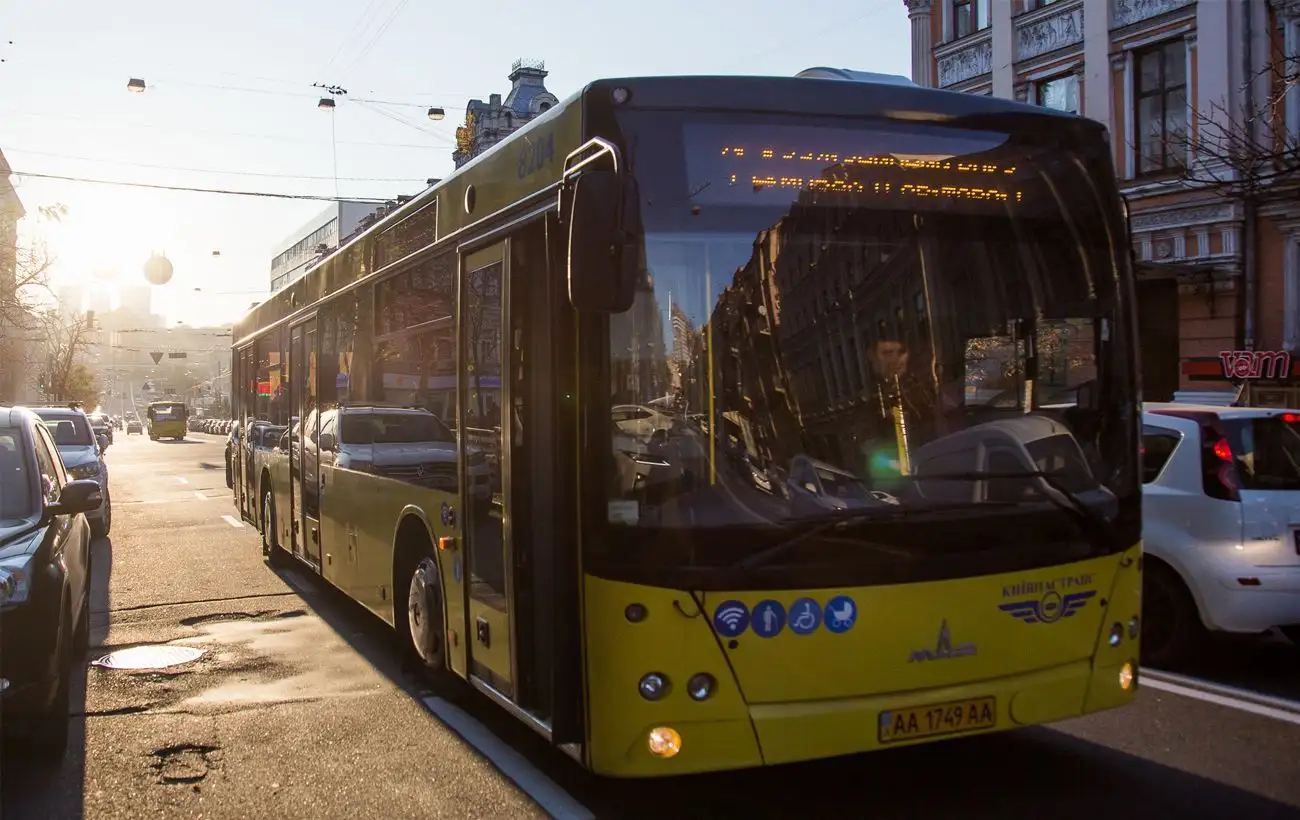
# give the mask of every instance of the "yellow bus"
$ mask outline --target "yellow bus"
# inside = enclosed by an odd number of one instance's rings
[[[306,566],[394,627],[405,652],[433,676],[462,679],[596,774],[647,777],[788,763],[1044,723],[1129,704],[1139,683],[1141,542],[1135,319],[1126,221],[1104,128],[1092,120],[1000,99],[939,91],[869,74],[848,79],[728,77],[616,78],[594,82],[390,213],[236,323],[233,350],[235,418],[288,427],[235,490],[240,511],[260,526],[268,559]]]
[[[155,441],[165,438],[183,440],[187,431],[187,422],[189,414],[187,405],[182,401],[157,401],[149,403],[146,414],[150,439]]]

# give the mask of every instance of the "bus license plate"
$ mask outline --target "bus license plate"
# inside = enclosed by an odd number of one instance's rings
[[[879,718],[878,731],[879,742],[883,744],[957,734],[996,727],[997,718],[996,697],[982,697],[959,701],[893,710],[882,711]]]

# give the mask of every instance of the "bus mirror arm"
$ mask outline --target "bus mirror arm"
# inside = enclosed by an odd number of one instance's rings
[[[578,312],[614,314],[628,311],[634,302],[640,261],[640,252],[636,238],[640,233],[638,200],[635,181],[628,177],[620,177],[613,169],[593,168],[582,172],[573,180],[568,219],[568,286],[570,303]]]

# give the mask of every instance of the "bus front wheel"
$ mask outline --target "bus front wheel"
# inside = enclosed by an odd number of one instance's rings
[[[408,558],[406,571],[398,589],[403,593],[394,619],[404,652],[409,655],[413,664],[435,679],[443,675],[447,668],[445,631],[438,565],[429,549]]]

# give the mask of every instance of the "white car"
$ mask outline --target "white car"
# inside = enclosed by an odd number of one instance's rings
[[[1154,665],[1173,663],[1187,656],[1203,630],[1236,633],[1260,633],[1276,628],[1300,645],[1300,411],[1148,403],[1143,408],[1144,601],[1143,656]]]

